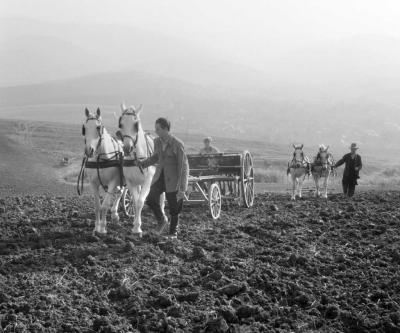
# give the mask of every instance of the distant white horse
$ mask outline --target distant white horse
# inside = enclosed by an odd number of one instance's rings
[[[142,107],[141,104],[137,109],[133,106],[127,107],[123,104],[121,104],[122,113],[119,119],[119,126],[121,133],[124,146],[124,174],[127,186],[133,198],[135,210],[135,215],[132,232],[141,236],[142,234],[141,223],[141,213],[146,199],[150,191],[152,181],[156,168],[154,165],[144,169],[139,168],[136,163],[139,160],[148,158],[154,151],[154,144],[153,139],[149,134],[145,133],[142,127],[139,115]],[[164,212],[164,200],[162,195],[161,202],[161,206],[165,221],[167,219]]]
[[[122,176],[121,157],[123,153],[121,145],[109,134],[102,123],[100,109],[98,108],[96,114],[90,113],[87,107],[85,110],[86,120],[82,127],[82,134],[85,140],[85,157],[83,166],[83,170],[86,169],[90,184],[93,190],[95,199],[95,225],[94,232],[102,234],[107,233],[106,228],[106,214],[111,205],[111,217],[113,221],[119,221],[118,211],[117,211],[122,192],[118,190],[116,199],[112,205],[114,194],[114,190],[121,185]],[[104,188],[105,194],[103,201],[100,200],[100,188]]]
[[[288,164],[287,174],[291,176],[292,182],[292,193],[291,200],[296,200],[296,190],[300,199],[302,196],[302,188],[305,176],[310,174],[310,161],[308,157],[304,155],[303,149],[303,145],[293,145],[294,151],[292,160]]]
[[[322,197],[326,199],[327,197],[327,193],[328,181],[332,171],[332,168],[334,164],[334,160],[332,155],[328,152],[329,146],[326,146],[322,144],[319,147],[319,151],[312,164],[312,173],[315,183],[316,188],[315,195],[317,197],[321,196],[319,182],[322,177],[324,179],[323,184],[323,188]]]

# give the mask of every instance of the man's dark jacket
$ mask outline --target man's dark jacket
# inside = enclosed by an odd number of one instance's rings
[[[357,185],[357,179],[360,178],[359,175],[359,171],[362,167],[362,163],[361,156],[357,154],[356,155],[354,159],[354,161],[351,157],[351,153],[347,153],[335,164],[335,168],[343,164],[345,164],[344,172],[343,173],[343,181],[347,183]],[[358,166],[358,171],[354,169]]]

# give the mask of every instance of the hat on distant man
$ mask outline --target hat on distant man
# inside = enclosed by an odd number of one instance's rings
[[[356,143],[352,143],[349,148],[352,149],[359,149],[359,148]]]

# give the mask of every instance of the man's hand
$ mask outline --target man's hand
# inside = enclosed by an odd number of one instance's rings
[[[177,196],[177,201],[179,201],[185,198],[185,191],[178,191]]]

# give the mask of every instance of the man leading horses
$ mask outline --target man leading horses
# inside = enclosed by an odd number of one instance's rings
[[[158,232],[161,234],[166,227],[168,222],[164,220],[160,205],[160,195],[165,192],[169,207],[170,217],[170,226],[167,238],[176,239],[179,225],[179,215],[182,211],[184,195],[187,190],[188,182],[189,166],[183,142],[170,133],[171,124],[166,118],[158,118],[155,123],[155,130],[158,136],[154,141],[154,154],[147,159],[138,163],[142,168],[146,168],[152,165],[157,164],[156,172],[154,176],[147,202],[158,220]]]
[[[355,186],[358,185],[357,181],[360,177],[359,176],[359,172],[362,167],[362,163],[361,156],[357,152],[358,148],[356,143],[352,143],[350,147],[351,152],[346,154],[335,164],[335,168],[345,163],[345,169],[344,169],[342,181],[343,191],[346,196],[351,197],[354,195],[355,190]]]

